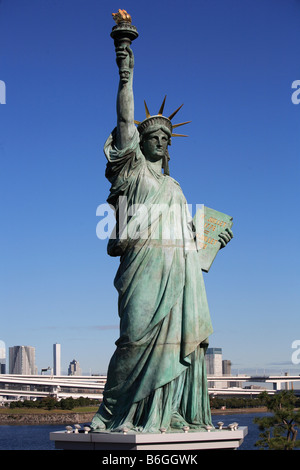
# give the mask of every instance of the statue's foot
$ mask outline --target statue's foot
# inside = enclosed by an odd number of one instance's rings
[[[185,426],[190,426],[178,412],[176,412],[172,414],[171,422],[170,423],[170,427],[176,429],[182,429],[184,425]]]
[[[129,431],[136,430],[131,422],[126,422],[120,425],[115,428],[112,429],[113,432],[121,432],[125,433]]]
[[[99,415],[96,413],[92,420],[90,427],[92,431],[94,430],[105,431],[106,429],[106,427],[104,423],[101,419]]]

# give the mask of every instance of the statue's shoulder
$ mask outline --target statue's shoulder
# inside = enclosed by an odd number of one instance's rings
[[[175,179],[168,175],[164,175],[166,179],[167,177],[168,179],[171,183],[171,184],[173,183],[178,186],[180,187],[180,186],[179,182],[175,180]]]
[[[113,162],[119,160],[123,157],[133,156],[131,155],[135,154],[139,158],[142,154],[139,143],[139,135],[136,129],[132,137],[128,143],[127,146],[119,150],[116,145],[116,133],[117,131],[115,127],[111,133],[105,143],[104,148],[104,153],[108,160],[108,161]]]

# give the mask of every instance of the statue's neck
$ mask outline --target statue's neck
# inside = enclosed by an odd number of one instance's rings
[[[162,175],[162,161],[160,160],[153,162],[152,162],[148,160],[147,161],[148,166],[157,174],[160,175]]]

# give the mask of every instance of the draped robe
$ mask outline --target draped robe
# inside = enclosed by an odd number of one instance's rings
[[[111,184],[110,194],[107,201],[115,208],[116,228],[108,243],[108,253],[112,256],[120,256],[120,263],[114,283],[118,293],[118,308],[120,320],[120,335],[116,343],[116,349],[110,361],[102,403],[91,424],[92,429],[117,431],[126,426],[135,431],[158,432],[162,426],[169,430],[178,416],[180,421],[197,428],[211,423],[204,355],[212,329],[202,272],[197,257],[197,251],[191,218],[184,195],[178,183],[172,177],[156,173],[140,151],[138,131],[126,149],[118,150],[114,145],[115,129],[106,142],[104,149],[107,160],[106,176]],[[124,216],[124,202],[127,210]]]

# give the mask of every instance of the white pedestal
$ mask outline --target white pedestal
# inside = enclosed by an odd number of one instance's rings
[[[225,429],[214,429],[210,431],[192,432],[174,432],[159,434],[127,433],[129,434],[102,432],[90,432],[86,434],[83,432],[73,432],[69,433],[65,431],[51,432],[50,439],[55,442],[56,449],[73,450],[106,450],[110,451],[119,450],[126,450],[161,451],[180,451],[237,449],[242,443],[248,432],[248,427],[239,427],[235,430]]]

